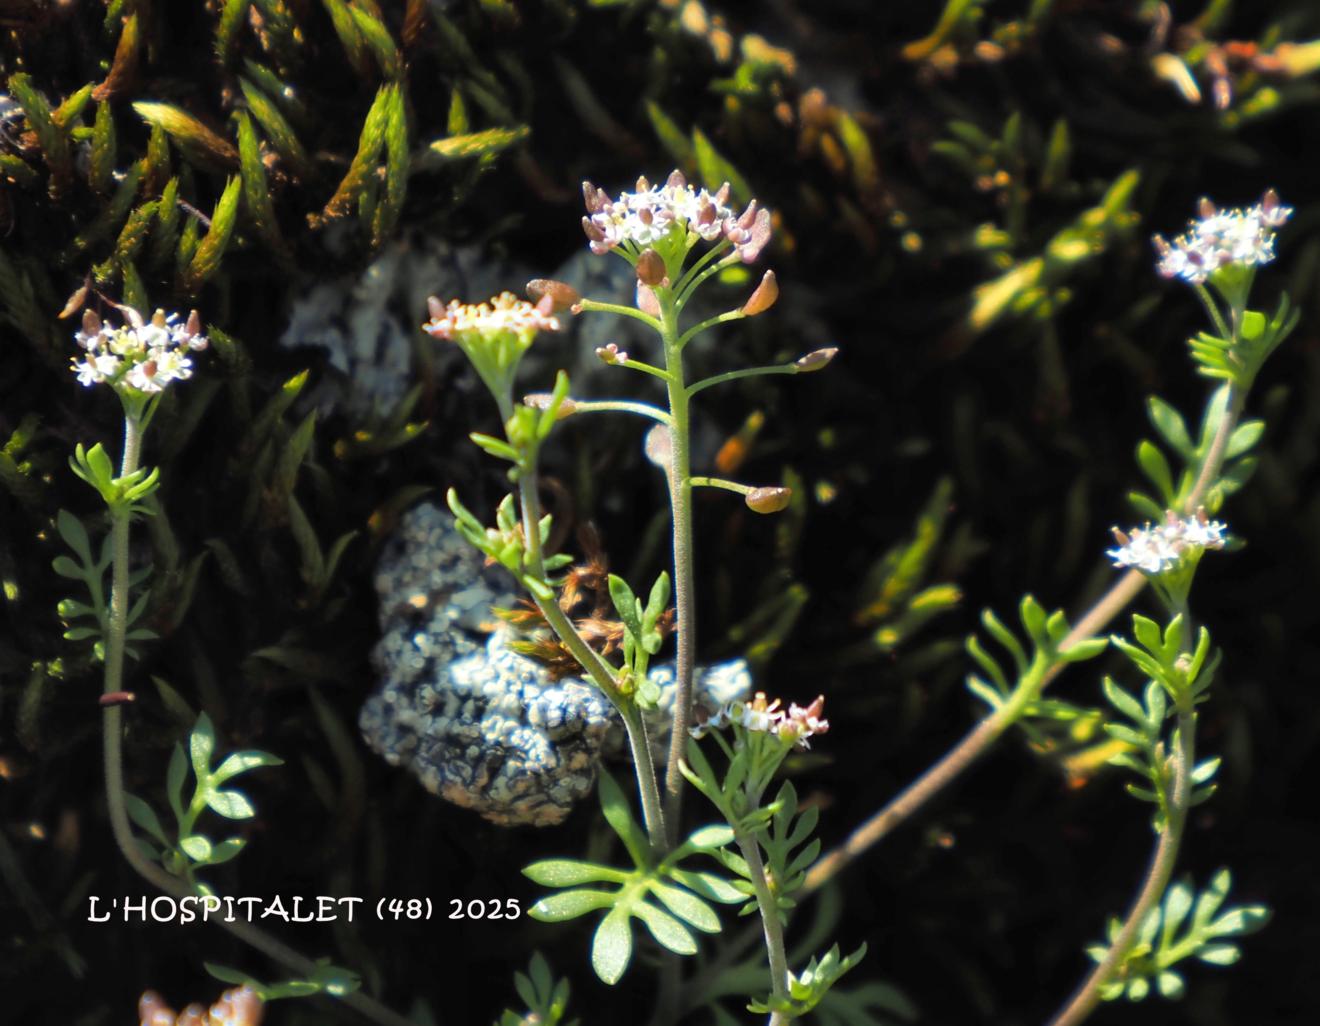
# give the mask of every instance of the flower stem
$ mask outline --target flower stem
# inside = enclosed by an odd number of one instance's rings
[[[689,397],[707,388],[730,381],[748,377],[756,376],[799,373],[799,369],[795,363],[749,368],[727,372],[696,382],[687,389]]]
[[[724,479],[704,476],[691,476],[689,480],[693,487],[709,487],[728,491],[745,496],[754,491],[753,487]]]
[[[1222,339],[1230,339],[1230,329],[1219,310],[1218,305],[1204,284],[1198,284],[1193,288]]]
[[[620,693],[611,669],[580,635],[569,618],[553,599],[548,600],[532,595],[536,605],[551,628],[591,678],[598,688],[614,705],[623,720],[630,745],[645,822],[652,847],[658,853],[666,844],[665,818],[661,804],[655,768],[646,734],[645,723],[634,700]],[[530,468],[522,467],[519,480],[519,494],[528,571],[539,580],[545,576],[539,529],[541,514],[534,464]]]
[[[681,350],[690,340],[709,328],[735,320],[743,319],[747,316],[740,308],[713,316],[682,333],[678,340],[678,346]]]
[[[771,978],[771,997],[785,1000],[788,996],[788,968],[782,923],[779,916],[778,905],[767,878],[759,846],[755,838],[737,830],[735,837],[740,853],[747,864],[761,916]],[[776,1021],[777,1012],[772,1014],[771,1023]]]
[[[690,442],[689,395],[685,381],[678,327],[678,314],[674,296],[670,290],[658,290],[662,314],[662,333],[668,376],[671,454],[668,481],[671,502],[676,616],[676,688],[670,746],[666,771],[666,818],[670,826],[671,843],[676,841],[684,779],[678,766],[684,756],[692,716],[695,643],[695,610],[692,523],[692,486],[690,478]]]
[[[621,400],[574,400],[573,413],[619,412],[630,413],[651,419],[667,426],[670,422],[670,416],[664,411],[645,403]]]
[[[916,780],[862,824],[839,847],[823,856],[809,872],[803,888],[814,891],[866,852],[955,779],[996,742],[1020,714],[1007,705],[981,721],[952,748]],[[1129,570],[1081,617],[1059,645],[1061,653],[1098,634],[1144,589],[1148,579],[1138,570]],[[1202,461],[1196,481],[1182,508],[1189,515],[1200,506],[1221,472],[1229,440],[1245,403],[1246,391],[1231,385],[1224,413]],[[1062,671],[1066,663],[1061,660],[1051,665],[1041,677],[1040,690],[1048,686]]]
[[[196,896],[193,888],[185,881],[170,875],[146,857],[134,839],[125,801],[122,758],[122,705],[108,705],[103,711],[103,748],[107,803],[114,839],[125,861],[146,881],[176,899]],[[107,695],[122,690],[129,595],[129,533],[131,514],[127,508],[112,510],[111,544],[112,558],[112,585],[103,690]],[[279,963],[301,978],[310,979],[319,970],[316,964],[257,927],[242,920],[213,919],[230,934]],[[355,992],[339,998],[369,1020],[384,1026],[411,1026],[409,1021],[363,993]],[[126,415],[124,444],[120,473],[124,477],[138,470],[143,422],[131,413]]]
[[[1100,1002],[1100,990],[1123,961],[1147,916],[1163,896],[1173,872],[1184,830],[1191,796],[1190,775],[1194,764],[1196,717],[1190,699],[1180,706],[1177,722],[1178,743],[1175,750],[1173,787],[1166,822],[1158,840],[1142,885],[1119,932],[1112,942],[1104,958],[1089,975],[1062,1010],[1050,1022],[1050,1026],[1076,1026],[1087,1018]]]
[[[597,301],[583,298],[579,304],[580,310],[586,312],[607,312],[629,317],[641,321],[657,332],[661,331],[661,323],[652,316],[636,308],[624,305]]]

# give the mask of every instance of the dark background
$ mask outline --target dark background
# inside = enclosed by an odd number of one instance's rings
[[[1110,582],[1108,526],[1135,522],[1123,495],[1142,484],[1131,453],[1149,430],[1142,405],[1155,392],[1196,420],[1207,390],[1184,353],[1203,317],[1190,290],[1154,274],[1150,233],[1177,234],[1202,194],[1228,205],[1252,203],[1271,185],[1298,210],[1256,287],[1261,307],[1286,289],[1302,310],[1302,325],[1258,380],[1248,412],[1269,422],[1255,479],[1223,511],[1243,550],[1205,559],[1193,602],[1225,656],[1201,729],[1202,751],[1224,756],[1219,795],[1193,813],[1180,865],[1200,883],[1230,865],[1236,900],[1266,902],[1276,915],[1232,969],[1191,966],[1184,1000],[1099,1009],[1095,1022],[1289,1025],[1316,1020],[1315,777],[1320,716],[1314,697],[1317,543],[1316,147],[1320,94],[1296,45],[1320,35],[1312,4],[996,3],[923,48],[938,6],[843,2],[732,4],[697,15],[697,5],[549,3],[381,4],[399,55],[413,149],[449,135],[452,94],[463,94],[472,130],[528,125],[526,139],[496,153],[413,166],[399,219],[375,240],[350,211],[332,228],[310,226],[353,159],[366,110],[388,73],[369,54],[354,64],[321,3],[258,1],[217,56],[217,3],[2,3],[4,76],[25,72],[53,107],[88,83],[101,83],[117,129],[114,167],[149,161],[137,208],[176,174],[188,204],[209,214],[235,165],[174,138],[161,166],[133,101],[173,102],[233,143],[246,60],[260,63],[306,107],[296,124],[312,170],[293,169],[262,132],[274,226],[246,199],[220,265],[200,283],[124,240],[119,218],[76,246],[110,204],[78,157],[63,180],[19,114],[6,116],[3,149],[27,165],[0,182],[0,445],[7,445],[0,489],[0,882],[0,969],[7,1022],[131,1023],[137,994],[153,986],[178,1005],[216,995],[202,960],[275,974],[216,930],[88,925],[85,896],[145,893],[111,845],[100,780],[99,666],[60,633],[53,516],[63,506],[97,523],[90,494],[66,469],[73,442],[117,444],[115,400],[77,387],[66,370],[73,324],[55,317],[90,269],[111,299],[140,288],[151,306],[201,309],[217,350],[164,407],[146,458],[163,466],[167,530],[139,529],[140,555],[158,567],[150,617],[161,637],[130,670],[139,699],[128,715],[128,787],[160,805],[168,751],[188,725],[149,683],[157,675],[217,721],[223,745],[276,751],[288,765],[251,777],[250,849],[214,879],[226,894],[430,895],[434,900],[537,896],[517,870],[536,857],[579,854],[601,829],[590,806],[553,831],[502,830],[433,797],[370,753],[355,732],[377,626],[370,568],[389,526],[422,486],[494,501],[501,480],[463,436],[494,423],[455,362],[417,350],[419,392],[411,406],[367,418],[325,405],[292,487],[324,548],[345,531],[359,532],[333,578],[313,588],[302,577],[277,461],[316,394],[344,387],[317,351],[277,349],[291,300],[316,282],[356,274],[380,248],[441,238],[501,265],[551,273],[582,248],[576,183],[587,176],[613,190],[681,164],[696,179],[732,167],[777,215],[777,241],[764,257],[784,289],[780,307],[694,356],[713,370],[786,358],[827,343],[843,351],[830,371],[798,380],[764,379],[703,396],[705,459],[757,409],[766,419],[738,476],[757,483],[798,477],[801,503],[777,520],[756,518],[718,494],[698,506],[702,653],[712,660],[768,641],[749,616],[794,585],[810,596],[779,650],[764,649],[757,685],[794,700],[825,693],[832,731],[797,768],[799,792],[822,802],[825,843],[836,842],[961,737],[982,712],[965,691],[962,640],[988,606],[1009,622],[1024,592],[1076,615]],[[1087,969],[1083,949],[1130,900],[1152,843],[1146,813],[1109,770],[1070,785],[1057,752],[1038,752],[1016,733],[841,879],[840,943],[871,947],[855,977],[895,984],[931,1024],[1044,1022]],[[572,982],[584,1022],[644,1021],[649,975],[637,965],[613,991],[589,976],[587,928],[522,922],[288,930],[298,947],[359,969],[396,1009],[424,1002],[439,1023],[487,1023],[513,998],[512,975],[538,946]],[[561,433],[559,473],[634,581],[658,568],[654,555],[633,559],[661,496],[625,425]],[[907,543],[939,481],[944,522],[915,583],[956,585],[962,601],[919,627],[903,618],[913,587],[880,613],[860,581],[891,547]],[[987,325],[974,321],[975,288],[1041,254],[1128,169],[1141,175],[1124,212],[1083,235],[1084,258],[1047,262],[1042,289]],[[1085,707],[1100,704],[1100,674],[1130,674],[1110,659],[1069,670],[1050,692]],[[350,1021],[330,1005],[292,1002],[271,1007],[270,1023]],[[268,422],[257,415],[284,381],[308,368],[309,392]],[[951,154],[959,121],[998,141],[1015,116],[1020,140]],[[1155,74],[1158,55],[1187,58],[1198,103]],[[141,52],[112,69],[125,15],[137,15]],[[1048,139],[1065,122],[1070,156],[1050,165]],[[1226,109],[1212,103],[1217,58],[1228,61]],[[429,425],[410,442],[390,436],[406,420]],[[658,131],[648,103],[678,128],[678,141]],[[696,128],[717,156],[692,148]]]

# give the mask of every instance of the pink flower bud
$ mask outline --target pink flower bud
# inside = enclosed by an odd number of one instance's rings
[[[608,365],[615,365],[627,363],[628,358],[628,354],[618,348],[617,344],[611,343],[602,347],[597,347],[594,351],[596,356],[604,363]]]
[[[661,316],[660,304],[653,290],[648,286],[639,281],[636,292],[636,305],[638,309],[647,314],[657,318]]]
[[[553,397],[551,393],[532,393],[524,396],[523,401],[524,405],[542,411],[549,409]],[[561,420],[577,412],[577,404],[572,398],[566,397],[561,401],[556,414],[556,420]]]
[[[582,220],[583,229],[590,242],[599,244],[605,242],[605,234],[592,222],[591,218],[584,216]]]

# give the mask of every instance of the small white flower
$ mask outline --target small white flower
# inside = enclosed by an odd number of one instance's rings
[[[1149,523],[1126,534],[1114,527],[1113,532],[1121,546],[1106,551],[1117,568],[1135,568],[1149,575],[1158,575],[1176,567],[1186,553],[1191,549],[1222,549],[1225,543],[1226,526],[1222,522],[1208,520],[1203,510],[1181,519],[1171,513],[1163,524],[1153,527]]]
[[[1293,211],[1292,207],[1282,206],[1274,190],[1268,190],[1258,204],[1249,208],[1218,211],[1208,201],[1202,200],[1202,217],[1190,223],[1189,230],[1171,243],[1158,234],[1152,238],[1159,257],[1156,270],[1166,278],[1179,278],[1193,285],[1203,284],[1216,270],[1226,265],[1257,266],[1271,262],[1275,256],[1275,230],[1287,222]]]
[[[1224,544],[1226,527],[1223,523],[1206,519],[1203,514],[1198,517],[1189,517],[1185,522],[1183,537],[1187,544],[1216,549],[1222,548]]]
[[[200,318],[194,310],[186,324],[180,324],[178,316],[158,310],[145,323],[140,314],[128,307],[119,307],[126,322],[118,328],[103,324],[92,310],[84,314],[82,330],[75,333],[75,341],[87,354],[83,360],[74,359],[72,368],[83,386],[107,382],[117,389],[152,394],[161,392],[171,381],[188,379],[192,373],[192,362],[186,353],[206,347],[207,341],[200,331]]]
[[[808,749],[811,736],[827,733],[830,724],[821,717],[824,699],[822,695],[805,708],[792,704],[787,712],[783,710],[779,698],[769,702],[765,693],[759,692],[749,701],[734,701],[702,723],[690,728],[691,735],[699,739],[712,730],[722,729],[730,725],[736,725],[748,731],[777,735],[781,740]]]
[[[74,359],[73,368],[80,384],[89,387],[94,384],[100,383],[114,377],[118,370],[121,362],[117,356],[106,354],[97,356],[90,356],[81,361]]]
[[[639,178],[634,192],[623,192],[616,200],[588,181],[583,184],[587,213],[582,222],[593,253],[602,254],[624,245],[644,249],[664,239],[676,228],[694,233],[702,240],[712,242],[723,238],[732,243],[744,263],[753,261],[770,238],[770,216],[767,210],[758,210],[754,200],[740,216],[727,205],[731,188],[727,182],[716,193],[692,188],[680,171],[673,171],[663,186],[652,187],[645,178]]]

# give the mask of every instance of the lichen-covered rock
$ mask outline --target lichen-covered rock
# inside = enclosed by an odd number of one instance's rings
[[[457,349],[424,340],[419,327],[426,316],[428,296],[477,303],[506,290],[521,294],[525,282],[540,275],[535,269],[496,258],[478,246],[453,246],[435,237],[414,233],[387,243],[363,271],[328,279],[321,275],[307,280],[297,294],[278,344],[289,349],[323,349],[332,372],[321,381],[317,398],[324,408],[342,407],[357,418],[390,411],[417,380],[413,351],[418,342],[436,347],[439,358],[461,359]],[[557,369],[565,366],[578,389],[587,388],[604,368],[593,355],[596,347],[612,342],[636,352],[653,343],[654,336],[630,318],[563,317],[563,334],[545,339],[524,369],[529,386],[541,379],[548,388]],[[596,258],[584,247],[550,276],[566,281],[596,300],[631,304],[637,279],[625,262]]]
[[[358,724],[370,746],[391,764],[408,768],[427,789],[500,825],[552,825],[562,821],[576,803],[592,791],[601,758],[623,749],[623,731],[616,714],[598,690],[578,679],[553,680],[542,666],[508,647],[509,630],[493,621],[491,605],[511,605],[515,598],[503,570],[484,567],[481,556],[456,533],[450,513],[423,504],[406,515],[381,557],[375,582],[380,602],[382,637],[372,655],[381,683],[362,708]],[[737,660],[697,671],[695,684],[700,701],[715,708],[750,693],[750,676],[745,661]],[[658,708],[652,712],[652,744],[662,751],[674,694],[672,666],[660,665],[650,675],[662,687]]]

